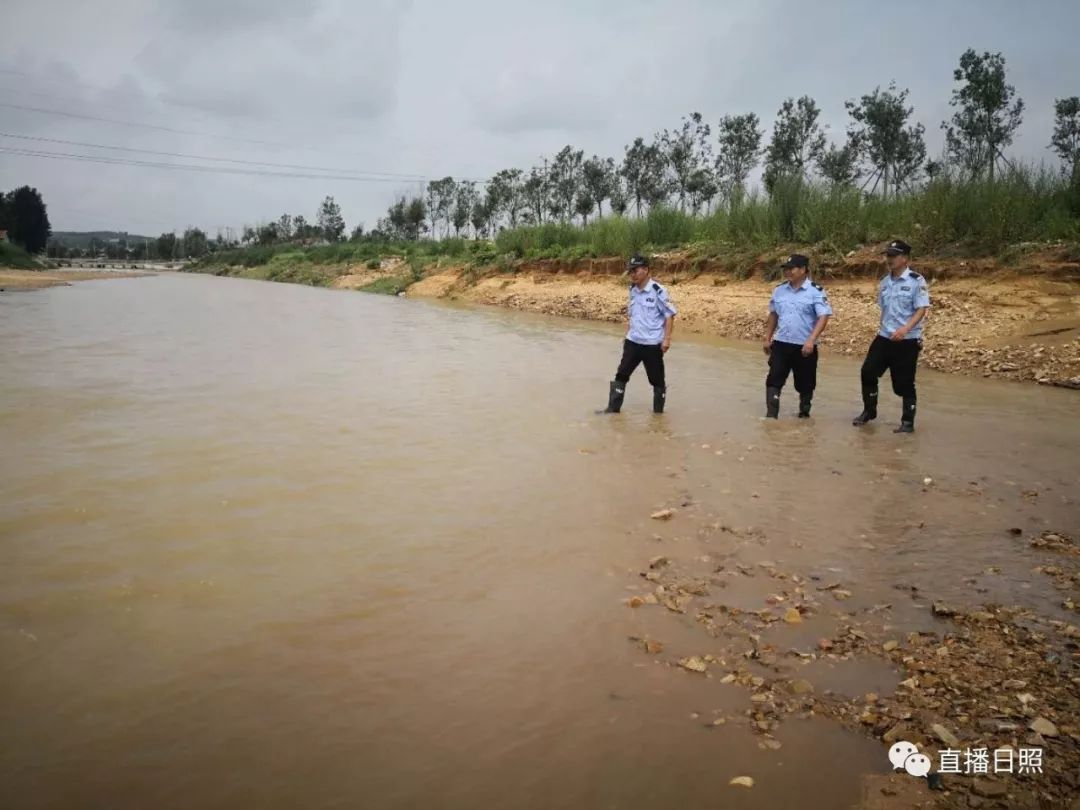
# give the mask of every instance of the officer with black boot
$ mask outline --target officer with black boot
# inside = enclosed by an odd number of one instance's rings
[[[824,289],[809,279],[809,258],[800,254],[792,254],[781,266],[788,280],[777,286],[771,297],[764,341],[764,350],[769,359],[769,371],[766,381],[766,418],[778,418],[781,391],[789,374],[793,372],[795,389],[800,393],[799,418],[809,418],[816,377],[818,356],[817,341],[833,313]]]
[[[623,345],[623,353],[614,381],[610,383],[608,406],[602,413],[620,413],[628,380],[639,364],[644,364],[648,379],[653,388],[653,413],[663,413],[666,399],[664,356],[670,345],[676,308],[671,304],[666,288],[651,279],[648,258],[635,254],[629,259],[627,269],[631,281],[628,304],[628,329]]]
[[[918,356],[922,347],[922,328],[930,303],[926,280],[909,267],[910,245],[901,240],[892,240],[884,251],[889,272],[880,282],[878,300],[881,311],[880,330],[870,346],[861,370],[863,410],[853,421],[854,426],[862,426],[877,417],[878,379],[889,369],[894,394],[902,398],[902,420],[895,433],[913,433],[916,408],[915,376]]]

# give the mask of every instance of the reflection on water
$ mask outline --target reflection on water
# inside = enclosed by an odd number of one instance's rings
[[[881,769],[878,746],[823,723],[785,725],[782,751],[762,751],[739,729],[705,731],[688,716],[739,704],[739,696],[642,657],[625,639],[645,618],[620,603],[642,560],[656,553],[692,553],[697,528],[687,515],[660,527],[647,516],[661,506],[693,504],[701,520],[723,522],[758,539],[727,552],[750,563],[756,548],[776,562],[860,584],[854,599],[871,603],[900,579],[960,601],[982,598],[961,581],[996,564],[1002,573],[978,581],[992,596],[1056,610],[1053,590],[1032,579],[1024,545],[1007,528],[1076,530],[1076,398],[1070,392],[922,374],[919,433],[906,438],[890,433],[899,403],[883,403],[883,420],[863,432],[848,426],[857,398],[857,363],[824,356],[813,420],[795,421],[789,390],[779,424],[759,421],[765,368],[761,353],[724,343],[678,342],[669,356],[669,414],[654,418],[644,377],[632,381],[623,415],[596,418],[619,353],[619,334],[606,326],[231,279],[163,275],[0,296],[0,805],[6,808],[467,807],[665,807],[731,796],[730,777],[752,772],[759,786],[732,797],[733,807],[775,807],[810,789],[827,806],[846,806],[857,798],[859,773]]]

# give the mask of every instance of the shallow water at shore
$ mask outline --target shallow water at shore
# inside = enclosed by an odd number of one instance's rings
[[[627,635],[650,633],[665,639],[664,661],[704,651],[693,620],[623,606],[649,556],[718,556],[730,567],[766,562],[846,583],[852,608],[891,602],[894,625],[918,630],[926,605],[898,593],[897,583],[961,605],[1014,601],[1062,618],[1060,602],[1023,542],[1008,531],[1080,530],[1074,490],[1080,445],[1076,392],[920,373],[919,432],[893,436],[899,405],[883,385],[882,419],[864,431],[849,426],[857,404],[857,361],[824,356],[812,420],[796,421],[790,384],[778,423],[761,422],[765,364],[760,350],[721,341],[678,340],[669,357],[669,414],[654,418],[643,371],[632,381],[623,415],[595,417],[618,359],[620,335],[610,327],[506,312],[213,277],[165,275],[91,282],[0,299],[0,790],[0,806],[15,808],[110,807],[668,807],[707,800],[733,807],[776,807],[811,792],[820,807],[846,807],[858,800],[861,774],[888,770],[882,746],[821,719],[784,725],[781,751],[762,750],[743,728],[702,729],[701,716],[742,711],[744,694],[657,661],[627,643]],[[888,688],[888,672],[869,666],[859,674],[822,672],[822,689]],[[751,575],[725,589],[733,600],[758,606],[772,583]],[[823,633],[825,618],[777,630],[791,646],[805,646]],[[741,773],[755,776],[752,791],[727,785]],[[648,519],[663,506],[677,510],[669,523]]]

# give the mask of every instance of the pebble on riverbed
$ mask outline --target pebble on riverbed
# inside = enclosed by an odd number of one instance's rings
[[[1044,749],[1044,762],[1068,763],[1080,759],[1080,628],[1060,620],[1040,617],[1024,609],[987,605],[963,608],[940,601],[931,602],[928,612],[939,620],[935,630],[900,632],[880,614],[891,605],[878,605],[846,613],[835,610],[829,618],[838,623],[836,630],[808,650],[778,650],[768,643],[768,632],[789,622],[797,624],[823,608],[805,592],[836,593],[839,583],[810,589],[801,575],[786,573],[770,560],[752,566],[735,561],[717,566],[709,557],[710,578],[694,579],[665,557],[666,562],[648,570],[661,573],[655,592],[670,611],[690,613],[713,639],[726,641],[731,654],[679,658],[678,667],[707,676],[710,661],[724,670],[719,683],[746,689],[747,709],[737,721],[758,736],[759,748],[773,751],[779,744],[773,733],[786,717],[824,716],[890,744],[903,740],[916,743],[935,761],[939,750],[1035,746]],[[796,677],[800,664],[819,660],[840,661],[871,657],[883,658],[901,671],[896,691],[875,690],[857,698],[815,688],[812,679]],[[1008,784],[1011,807],[1055,806],[1080,792],[1080,771],[1045,765],[1039,780],[1019,779]],[[994,780],[952,780],[945,786],[936,778],[923,784],[938,793],[940,807],[994,806],[991,799],[1004,797],[1004,783]],[[1030,544],[1041,551],[1057,554],[1056,565],[1041,567],[1047,575],[1063,577],[1066,587],[1075,587],[1070,572],[1074,566],[1080,574],[1080,558],[1071,539],[1058,532],[1043,532]],[[711,587],[725,587],[732,577],[757,577],[763,585],[762,609],[745,609],[708,600]],[[928,598],[914,585],[897,586],[920,604]]]

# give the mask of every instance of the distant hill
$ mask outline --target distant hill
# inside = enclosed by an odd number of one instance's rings
[[[157,237],[150,237],[124,232],[105,231],[75,232],[57,231],[52,234],[51,241],[72,249],[88,249],[92,238],[107,243],[126,239],[129,244],[136,243],[141,243],[145,240],[153,241]]]

